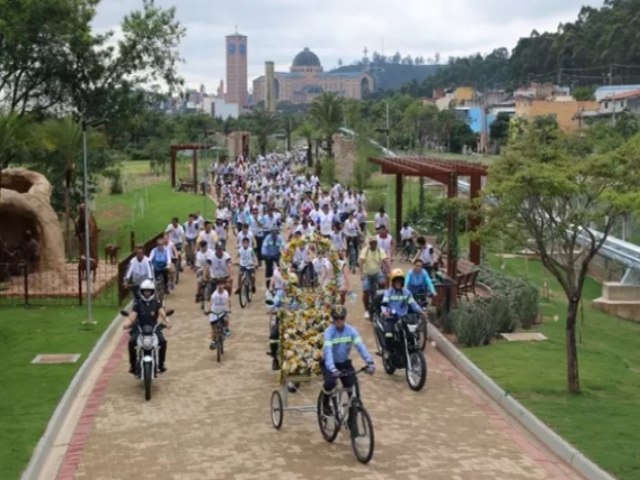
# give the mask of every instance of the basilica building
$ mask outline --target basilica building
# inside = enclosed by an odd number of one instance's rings
[[[309,103],[323,92],[334,92],[345,98],[362,99],[365,94],[374,90],[373,79],[367,72],[324,72],[320,60],[317,55],[308,48],[304,48],[304,50],[297,54],[294,58],[289,72],[274,72],[275,102],[287,101],[293,103]],[[254,105],[266,100],[266,76],[261,76],[253,81],[253,95]]]

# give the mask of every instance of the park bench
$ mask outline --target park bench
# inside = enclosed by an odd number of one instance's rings
[[[476,282],[479,272],[477,265],[470,261],[465,259],[460,259],[457,263],[457,273],[456,277],[457,289],[457,295],[459,299],[463,295],[468,299],[469,292],[476,295]]]

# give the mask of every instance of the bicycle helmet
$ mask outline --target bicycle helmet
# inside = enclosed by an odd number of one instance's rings
[[[394,269],[391,273],[391,274],[390,278],[392,286],[396,279],[401,279],[404,285],[404,282],[405,278],[403,270],[399,268],[396,269]]]
[[[332,307],[331,313],[331,317],[334,321],[340,319],[345,319],[347,315],[347,311],[345,307],[340,305],[334,305],[336,306]]]
[[[151,280],[147,279],[142,282],[139,289],[141,298],[145,303],[149,303],[151,301],[155,298],[155,283]]]

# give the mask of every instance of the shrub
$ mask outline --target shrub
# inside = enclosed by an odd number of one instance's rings
[[[508,300],[503,296],[497,296],[477,298],[473,301],[461,303],[451,314],[451,318],[454,332],[459,342],[469,347],[487,345],[499,332],[500,326],[508,315]]]
[[[321,161],[321,171],[320,175],[322,183],[326,185],[331,185],[334,183],[335,179],[336,164],[334,159],[330,158],[326,158]]]
[[[110,180],[110,194],[114,195],[123,193],[122,177],[120,168],[114,167],[104,171],[104,176]]]
[[[538,316],[539,310],[539,294],[537,289],[531,283],[524,279],[505,275],[497,271],[487,267],[483,267],[478,276],[478,282],[483,283],[492,289],[494,296],[499,295],[506,297],[508,304],[508,317],[501,326],[501,332],[509,333],[521,327],[527,329],[531,328],[534,324]]]

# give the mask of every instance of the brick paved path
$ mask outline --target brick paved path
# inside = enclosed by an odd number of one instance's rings
[[[378,372],[375,377],[362,376],[362,396],[374,422],[376,441],[375,457],[368,466],[358,464],[352,453],[347,435],[341,434],[333,445],[325,442],[320,435],[314,413],[285,413],[283,430],[277,431],[270,425],[269,398],[276,385],[267,351],[267,320],[261,292],[247,310],[241,310],[234,296],[232,323],[233,334],[227,344],[223,364],[217,364],[208,348],[208,324],[193,300],[194,275],[190,272],[184,274],[179,288],[169,299],[169,306],[176,309],[173,329],[168,332],[168,372],[154,384],[152,401],[145,403],[140,382],[128,374],[124,340],[120,343],[86,407],[57,479],[172,479],[179,480],[226,479],[324,479],[328,478],[381,479],[534,479],[579,478],[504,417],[482,394],[430,346],[428,352],[429,372],[427,388],[417,394],[409,390],[402,371],[391,377],[385,374],[378,359]],[[363,319],[360,298],[356,304],[349,304],[351,321],[360,329],[371,352],[375,349],[370,324]],[[319,384],[306,384],[298,394],[290,396],[291,404],[315,404]],[[259,282],[262,286],[264,271],[259,271]]]

